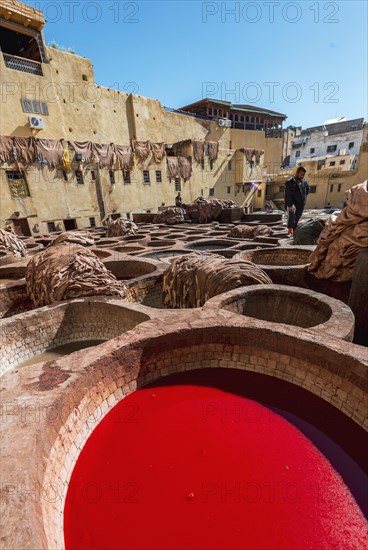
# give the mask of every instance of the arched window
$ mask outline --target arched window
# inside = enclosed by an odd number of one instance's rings
[[[213,111],[214,116],[217,116],[217,109],[214,109],[214,113]]]
[[[209,108],[208,110],[208,114],[211,115],[212,115],[212,108]]]
[[[235,120],[234,118],[235,122],[238,122],[238,118],[239,118],[237,114],[235,116]]]
[[[259,117],[256,117],[256,122],[258,125],[259,121]]]
[[[246,116],[246,121],[248,124],[249,120],[249,116]]]
[[[254,116],[252,116],[251,119],[251,123],[254,123]]]

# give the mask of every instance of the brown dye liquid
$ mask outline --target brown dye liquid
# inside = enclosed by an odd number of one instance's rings
[[[87,341],[74,342],[59,346],[52,349],[48,350],[41,354],[37,355],[18,365],[17,368],[35,364],[46,361],[52,361],[57,359],[63,356],[68,355],[76,351],[87,348],[95,346],[101,344],[104,340],[91,340]]]

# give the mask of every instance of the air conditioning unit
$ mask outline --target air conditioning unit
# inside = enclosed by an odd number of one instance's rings
[[[38,116],[29,116],[29,122],[30,128],[39,130],[44,129],[44,121],[42,117]]]
[[[218,121],[219,126],[225,127],[229,127],[230,128],[232,124],[231,125],[231,120],[220,118]]]

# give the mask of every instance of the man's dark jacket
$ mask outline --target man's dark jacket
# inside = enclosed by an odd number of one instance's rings
[[[296,205],[295,206],[297,210],[303,210],[305,206],[309,190],[309,186],[307,180],[303,179],[300,183],[295,176],[287,181],[285,187],[285,205],[288,206]]]

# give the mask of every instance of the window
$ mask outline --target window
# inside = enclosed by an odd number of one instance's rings
[[[49,114],[48,108],[46,103],[44,102],[40,102],[41,113],[46,116],[50,115]]]
[[[35,101],[32,101],[32,111],[37,114],[41,113],[40,112],[40,106],[39,102]]]
[[[296,151],[296,152],[295,156],[298,157],[300,157],[300,150]]]
[[[231,186],[227,186],[227,194],[231,194]]]
[[[130,172],[125,170],[124,172],[123,170],[123,178],[124,184],[129,184],[131,183]]]
[[[348,148],[349,146],[349,150],[350,149],[354,147],[354,142],[350,142]]]
[[[346,164],[345,163],[345,160],[340,160],[339,164],[342,165]]]
[[[181,182],[180,178],[175,178],[175,191],[181,191]]]
[[[32,111],[32,104],[30,100],[26,99],[22,99],[21,102],[23,111],[27,113],[31,113]]]
[[[213,196],[211,197],[215,196],[215,188],[213,187],[211,188],[209,188],[209,196]]]
[[[237,113],[234,118],[234,121],[237,122],[238,122],[239,117],[238,117]]]
[[[316,193],[316,185],[311,185],[313,186],[309,186],[309,194],[310,194]]]
[[[150,184],[150,175],[148,170],[144,170],[143,173],[143,183],[146,184]]]
[[[240,122],[244,122],[244,116],[240,116]]]
[[[335,166],[336,162],[335,164],[335,161],[331,161],[329,164],[329,166]]]
[[[330,145],[328,146],[327,147],[327,153],[331,152],[335,152],[337,149],[337,145]]]
[[[249,120],[249,116],[246,116],[246,121],[248,124]]]
[[[337,192],[341,192],[341,184],[338,184],[338,187]]]
[[[210,115],[212,115],[212,108],[209,108],[208,113]]]
[[[257,196],[259,199],[262,195],[262,190],[260,189],[258,190],[257,191]]]
[[[332,183],[330,186],[330,193],[334,192],[333,191],[333,187],[334,187]]]
[[[64,171],[66,170],[62,171],[64,181],[68,181],[68,176],[66,171]]]
[[[87,75],[83,74],[82,73],[82,77],[83,81],[88,81]]]
[[[95,171],[93,170],[91,170],[91,180],[93,181],[97,180],[96,179]]]
[[[232,160],[228,161],[228,170],[232,170],[232,161],[230,161]]]
[[[58,231],[57,230],[56,227],[55,222],[51,221],[53,222],[47,222],[48,231],[49,233],[54,232]]]
[[[15,171],[7,171],[6,173],[11,193],[13,197],[26,197],[30,195],[27,183],[23,172]]]
[[[26,99],[21,99],[21,103],[23,111],[23,112],[28,113],[42,114],[43,115],[48,116],[49,114],[48,108],[46,103],[27,99],[25,98]]]
[[[94,217],[90,217],[89,219],[90,227],[96,227],[96,222]]]
[[[310,148],[310,154],[316,153],[315,152],[315,148]]]
[[[84,184],[83,176],[82,171],[78,170],[75,171],[75,175],[77,183],[78,184]]]
[[[109,173],[110,184],[115,184],[115,174],[113,170],[110,170]]]
[[[156,183],[161,183],[162,181],[162,176],[161,171],[156,171]]]
[[[317,170],[323,169],[321,168],[325,166],[325,161],[324,159],[322,160],[318,160],[317,166]]]

